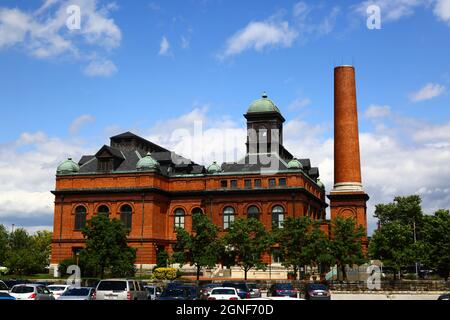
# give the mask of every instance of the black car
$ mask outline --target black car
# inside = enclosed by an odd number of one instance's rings
[[[231,287],[236,289],[239,297],[242,299],[248,299],[250,298],[251,290],[246,283],[247,282],[239,282],[225,281],[224,283],[223,281],[222,287]]]
[[[192,300],[191,294],[188,288],[166,288],[157,299],[158,300]]]
[[[443,294],[439,296],[438,299],[439,300],[450,300],[450,294]]]
[[[292,297],[296,298],[297,296],[297,291],[291,283],[278,283],[272,285],[269,290],[269,295],[273,297]]]
[[[328,286],[324,284],[312,283],[310,283],[305,286],[304,291],[304,298],[307,300],[329,300],[331,299],[331,295]]]

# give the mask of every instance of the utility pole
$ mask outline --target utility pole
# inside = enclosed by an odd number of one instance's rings
[[[12,224],[12,228],[11,233],[15,232],[14,231],[15,224]]]
[[[416,237],[416,228],[415,219],[413,219],[413,229],[414,239],[414,243],[415,245],[417,240]],[[418,263],[416,260],[415,265],[416,274],[417,278],[419,277],[418,268]]]

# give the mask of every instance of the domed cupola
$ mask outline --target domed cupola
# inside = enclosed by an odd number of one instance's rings
[[[148,152],[144,157],[139,160],[136,166],[136,169],[139,171],[148,171],[157,170],[159,169],[159,165],[158,161],[157,161],[150,156],[152,155]]]
[[[294,158],[288,162],[288,169],[303,169],[303,166],[299,160],[295,158]]]
[[[59,164],[57,168],[57,174],[60,175],[67,174],[71,174],[78,173],[80,168],[79,169],[79,165],[72,160],[72,158],[68,158],[68,159]]]
[[[263,92],[261,98],[252,102],[248,109],[247,113],[258,113],[271,112],[275,112],[280,113],[280,111],[273,101],[269,99],[267,93]]]
[[[221,167],[218,165],[216,161],[214,161],[207,169],[208,173],[213,174],[218,173],[222,171]]]

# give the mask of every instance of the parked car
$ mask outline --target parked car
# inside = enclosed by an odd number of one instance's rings
[[[110,279],[106,280],[101,280],[98,284],[96,288],[94,296],[94,300],[147,300],[147,293],[145,289],[140,287],[139,282],[131,279]]]
[[[9,294],[10,293],[5,292],[0,292],[0,300],[15,300],[17,299]]]
[[[261,291],[259,285],[255,283],[248,283],[247,285],[251,291],[250,292],[250,298],[260,298],[261,296]]]
[[[238,294],[241,299],[248,299],[251,297],[250,293],[251,291],[246,282],[238,281],[235,282],[231,281],[226,281],[221,285],[224,287],[232,287],[236,289],[237,289]]]
[[[210,283],[203,285],[200,289],[200,299],[202,300],[206,300],[210,294],[212,289],[214,288],[221,287],[222,285],[218,283]]]
[[[148,285],[143,287],[147,290],[147,299],[150,300],[156,300],[161,294],[162,290],[160,287],[152,285]]]
[[[255,298],[251,300],[267,300],[276,301],[280,300],[287,301],[285,300],[292,301],[300,300],[304,300],[306,299],[299,298],[295,298],[287,296],[278,296],[274,297],[265,297]]]
[[[450,300],[450,294],[443,294],[439,296],[438,299],[439,300]]]
[[[185,287],[177,287],[173,288],[166,288],[157,299],[158,300],[192,300],[191,294],[189,289]]]
[[[53,296],[50,291],[45,286],[38,284],[20,284],[12,287],[12,288],[9,294],[18,300],[55,300]]]
[[[277,283],[272,285],[269,289],[268,295],[274,297],[288,297],[297,298],[297,291],[291,283]]]
[[[65,291],[58,299],[59,300],[93,300],[93,297],[95,292],[95,288],[91,287],[82,287],[78,288],[70,288]]]
[[[25,280],[15,280],[9,279],[11,280],[3,280],[3,283],[6,284],[6,285],[9,289],[10,291],[14,285],[23,284],[31,283],[29,281]]]
[[[208,300],[240,300],[240,298],[238,294],[237,289],[232,287],[218,287],[212,289],[210,294],[207,299]]]
[[[306,284],[304,291],[304,298],[307,300],[329,300],[331,299],[331,295],[329,289],[325,284],[309,283],[310,284]]]
[[[53,295],[55,299],[58,299],[64,292],[70,288],[70,286],[68,285],[49,285],[47,287]]]
[[[9,288],[4,282],[0,280],[0,293],[7,293],[9,292]]]

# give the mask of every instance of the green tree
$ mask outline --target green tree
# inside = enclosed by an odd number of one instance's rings
[[[3,226],[5,225],[0,224],[0,266],[2,266],[5,264],[8,250],[8,239],[9,235],[7,229]]]
[[[37,231],[31,238],[31,243],[32,247],[30,248],[36,270],[36,272],[45,271],[45,269],[49,264],[49,260],[51,252],[52,232],[47,231]]]
[[[159,250],[156,257],[157,263],[155,268],[159,268],[163,267],[164,268],[168,266],[168,263],[170,259],[169,253],[165,250],[161,250],[160,252]]]
[[[173,257],[175,261],[182,264],[189,263],[196,267],[196,276],[198,281],[199,279],[202,266],[211,268],[215,266],[218,260],[221,242],[218,239],[218,229],[209,219],[206,215],[199,213],[193,214],[193,225],[191,233],[182,228],[177,228],[176,232],[177,236],[177,243],[173,246],[174,252]]]
[[[7,267],[12,274],[19,275],[27,275],[32,273],[35,269],[32,248],[32,240],[27,231],[21,228],[18,228],[9,234],[8,243],[8,250],[6,254],[5,266]]]
[[[407,224],[404,224],[400,221],[392,221],[383,225],[380,229],[375,231],[371,239],[369,246],[369,256],[373,259],[377,259],[382,260],[385,265],[393,268],[397,272],[393,274],[395,279],[398,272],[400,272],[402,267],[409,265],[415,261],[415,246],[413,242],[413,232],[411,226]]]
[[[298,270],[300,266],[309,264],[311,260],[306,250],[305,249],[308,244],[309,238],[309,231],[312,220],[308,217],[301,217],[297,218],[289,217],[283,222],[283,228],[278,228],[273,230],[273,241],[278,244],[282,259],[282,265],[287,268],[293,268],[294,277],[297,278]]]
[[[413,226],[414,223],[418,229],[420,228],[423,216],[423,212],[421,206],[421,200],[420,196],[416,195],[409,196],[401,197],[399,196],[395,197],[393,203],[385,204],[380,204],[376,205],[375,213],[374,215],[379,221],[381,226],[394,221],[399,221],[403,224],[407,224]]]
[[[264,226],[260,221],[254,218],[248,219],[237,219],[232,225],[225,236],[223,237],[224,245],[228,254],[232,256],[236,265],[240,266],[244,271],[245,280],[247,280],[247,274],[250,269],[254,268],[266,270],[267,265],[262,260],[262,256],[270,247],[271,243],[271,239]]]
[[[426,265],[437,270],[447,281],[450,271],[450,214],[449,210],[438,210],[432,215],[424,217],[423,226],[420,236],[421,240],[419,243],[422,250],[422,258]]]
[[[80,260],[83,261],[87,268],[97,275],[103,278],[106,272],[110,273],[112,277],[122,277],[133,276],[135,272],[135,268],[134,263],[136,255],[136,250],[128,246],[127,241],[128,230],[124,226],[122,222],[116,219],[111,220],[106,216],[102,215],[98,215],[87,221],[87,225],[82,231],[83,235],[86,239],[86,247],[80,253]]]
[[[331,242],[331,254],[336,265],[341,268],[343,279],[347,281],[346,265],[352,266],[355,264],[359,265],[365,262],[364,255],[362,249],[362,240],[365,235],[365,229],[361,226],[357,226],[354,219],[338,217],[332,221],[331,226],[332,239]]]

